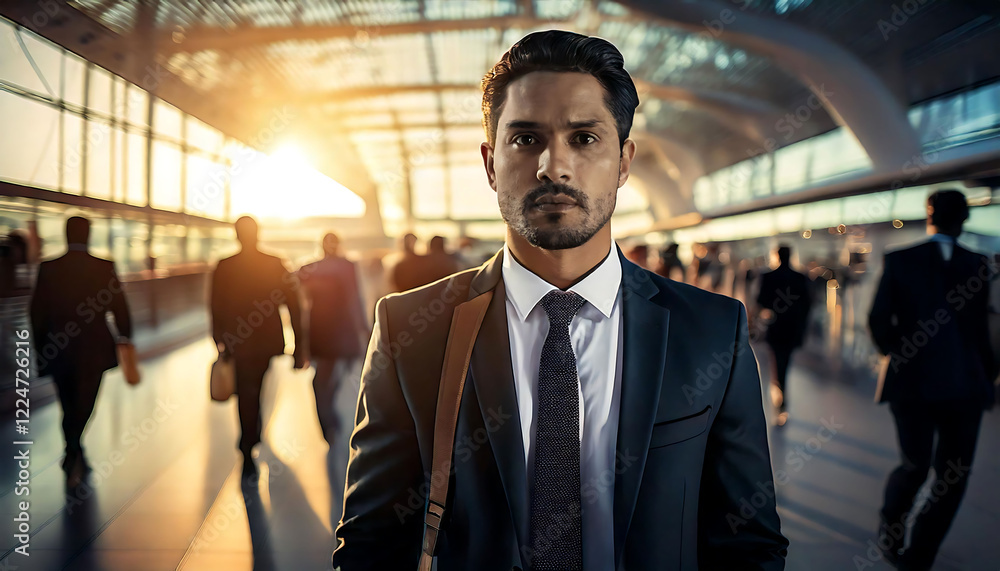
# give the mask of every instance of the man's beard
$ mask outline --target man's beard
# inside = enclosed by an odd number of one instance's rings
[[[581,191],[571,186],[560,183],[546,182],[524,196],[519,203],[501,198],[499,204],[502,216],[506,224],[533,246],[548,250],[558,250],[576,248],[586,243],[602,228],[609,222],[615,208],[615,193],[592,201]],[[559,225],[559,219],[567,214],[563,212],[554,212],[542,215],[537,223],[548,222],[551,226],[541,227],[529,219],[528,213],[537,207],[536,201],[545,195],[564,195],[574,200],[584,215],[583,221],[579,225],[573,226]]]

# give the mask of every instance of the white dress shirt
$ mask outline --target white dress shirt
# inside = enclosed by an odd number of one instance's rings
[[[957,238],[938,233],[939,234],[934,234],[930,237],[930,241],[938,243],[943,258],[945,262],[949,262],[952,256],[955,245],[957,241]]]
[[[610,243],[611,249],[606,259],[586,277],[568,289],[587,300],[568,327],[576,359],[579,382],[583,554],[584,570],[614,569],[613,493],[614,489],[616,448],[621,384],[623,327],[620,289],[622,269],[617,252]],[[538,303],[549,291],[558,289],[521,265],[504,245],[502,275],[506,292],[506,311],[515,388],[521,425],[529,496],[533,487],[534,442],[536,429],[538,372],[541,352],[549,327],[548,316]]]

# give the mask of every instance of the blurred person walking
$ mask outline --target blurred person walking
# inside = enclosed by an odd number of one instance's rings
[[[108,327],[105,314],[111,311],[121,342],[132,336],[132,325],[126,297],[112,261],[94,257],[87,251],[91,223],[86,218],[75,216],[66,221],[67,253],[60,257],[40,264],[35,289],[30,302],[30,316],[39,376],[52,375],[63,413],[62,428],[65,440],[65,456],[62,462],[68,488],[79,485],[90,468],[86,461],[82,444],[82,435],[93,412],[104,371],[117,367],[116,341]]]
[[[765,339],[772,353],[772,370],[771,399],[777,414],[774,422],[781,427],[788,419],[786,382],[792,354],[803,343],[808,323],[808,316],[811,305],[810,284],[806,276],[792,269],[790,264],[791,247],[782,245],[775,251],[780,264],[777,268],[761,275],[757,303],[761,312],[760,316],[767,324]]]
[[[295,370],[306,366],[302,345],[298,294],[294,275],[289,273],[281,259],[258,250],[258,225],[252,217],[242,216],[235,223],[236,236],[243,249],[235,255],[219,261],[212,278],[210,305],[213,337],[222,358],[235,358],[236,388],[241,435],[238,446],[243,455],[243,476],[254,476],[258,470],[252,456],[252,449],[261,440],[260,394],[264,376],[273,356],[283,354],[285,347],[279,305],[285,305],[289,312],[295,345],[293,356]]]
[[[429,284],[455,273],[461,269],[457,257],[446,251],[446,242],[444,237],[440,236],[433,236],[428,244],[428,252],[424,257],[424,274],[421,285]]]
[[[324,236],[322,243],[324,259],[303,266],[297,273],[304,302],[305,328],[307,332],[309,361],[315,365],[313,384],[319,422],[325,439],[331,444],[340,424],[335,407],[335,395],[341,379],[350,373],[355,362],[362,356],[364,347],[362,339],[369,335],[358,283],[358,273],[355,264],[341,255],[339,237],[332,232]]]
[[[400,239],[401,252],[390,270],[390,284],[393,292],[401,292],[416,288],[424,284],[422,276],[423,272],[423,256],[418,255],[415,250],[417,241],[417,237],[413,233],[408,233]]]
[[[983,287],[993,272],[984,256],[963,248],[957,241],[969,212],[965,196],[957,190],[940,190],[930,195],[927,204],[929,241],[888,253],[869,317],[870,331],[879,350],[886,357],[875,400],[888,403],[897,427],[902,463],[889,475],[880,516],[879,546],[885,549],[885,558],[905,570],[929,570],[956,513],[967,486],[984,409],[992,407],[995,396],[992,381],[1000,368],[991,351],[987,321],[988,287]],[[945,484],[943,492],[936,485],[931,488],[934,495],[917,514],[913,512],[914,501],[932,465],[936,480]],[[903,551],[906,524],[913,521],[909,545]]]

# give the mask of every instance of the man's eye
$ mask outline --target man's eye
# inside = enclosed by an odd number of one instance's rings
[[[523,134],[516,136],[513,140],[514,143],[520,145],[529,145],[535,143],[535,136],[528,134]]]
[[[574,142],[583,144],[588,145],[596,142],[597,138],[592,135],[584,133],[580,133],[574,138]]]

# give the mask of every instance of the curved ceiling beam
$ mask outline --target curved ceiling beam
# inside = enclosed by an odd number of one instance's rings
[[[877,172],[900,172],[908,162],[921,155],[919,139],[907,120],[907,112],[873,70],[846,49],[819,34],[791,24],[740,9],[740,5],[712,0],[693,2],[664,2],[657,0],[623,0],[625,5],[659,19],[666,25],[715,36],[728,44],[740,47],[768,57],[777,65],[794,74],[815,93],[833,119],[850,130],[869,155]]]
[[[244,25],[233,28],[227,28],[201,25],[176,33],[172,30],[160,31],[161,38],[158,44],[160,53],[195,52],[206,50],[224,51],[260,47],[279,42],[312,40],[317,41],[336,39],[359,39],[365,41],[371,38],[399,35],[471,30],[491,28],[504,29],[508,28],[565,27],[572,20],[542,20],[531,17],[517,16],[504,16],[476,19],[420,20],[412,22],[360,25],[342,24],[292,26],[269,26],[265,27]]]

